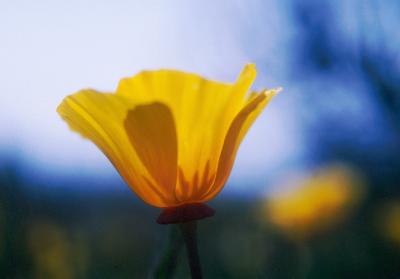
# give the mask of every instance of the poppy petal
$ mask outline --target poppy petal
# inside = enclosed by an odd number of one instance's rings
[[[218,170],[214,183],[203,196],[201,200],[205,201],[211,199],[221,191],[231,171],[236,155],[238,149],[243,138],[255,120],[272,98],[276,94],[278,90],[272,90],[266,91],[260,94],[255,94],[251,95],[248,102],[237,115],[232,122],[226,135],[223,147],[219,157]]]
[[[129,111],[125,120],[124,125],[129,139],[137,154],[148,171],[159,185],[164,188],[168,193],[174,193],[176,184],[177,174],[177,141],[175,123],[169,107],[161,103],[150,103],[152,104],[140,105]]]
[[[70,128],[96,144],[109,159],[133,191],[146,202],[154,206],[163,207],[175,202],[175,196],[156,183],[145,167],[136,153],[130,141],[124,128],[124,121],[128,111],[137,105],[133,100],[111,94],[104,94],[88,89],[66,97],[57,110],[63,119],[69,124]]]

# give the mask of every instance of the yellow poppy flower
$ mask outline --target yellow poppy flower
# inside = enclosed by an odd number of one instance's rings
[[[299,186],[294,189],[287,190],[267,198],[264,205],[264,209],[268,220],[290,236],[295,238],[304,239],[311,236],[315,233],[329,229],[342,221],[360,201],[363,195],[363,179],[355,172],[351,169],[343,166],[331,166],[320,170],[313,175],[295,183]]]
[[[380,210],[378,216],[379,220],[379,224],[382,229],[383,233],[387,240],[389,240],[400,247],[400,200],[393,200],[387,202]]]
[[[237,150],[244,136],[253,122],[278,90],[267,90],[247,94],[256,75],[255,65],[250,64],[245,66],[236,83],[229,84],[208,80],[197,75],[174,70],[144,71],[132,77],[121,80],[115,94],[98,92],[91,89],[83,90],[65,98],[57,110],[63,119],[69,124],[70,128],[96,144],[109,159],[129,186],[142,200],[153,206],[163,208],[177,208],[183,205],[201,204],[213,198],[221,191],[231,171]]]

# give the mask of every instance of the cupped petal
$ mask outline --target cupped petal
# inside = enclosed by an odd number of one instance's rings
[[[172,204],[176,203],[175,195],[157,183],[156,179],[152,175],[143,163],[134,149],[125,130],[124,123],[126,117],[129,111],[139,104],[138,99],[128,98],[111,94],[105,94],[97,92],[93,90],[83,90],[75,94],[66,97],[60,105],[57,110],[63,119],[69,124],[70,128],[96,144],[109,159],[130,187],[141,199],[150,204],[157,207],[167,207]]]
[[[170,110],[167,106],[161,103],[150,103],[152,104],[139,105],[129,111],[124,123],[128,137],[142,163],[160,186],[166,189],[167,192],[174,194],[175,190],[177,175],[177,141],[175,124],[174,119]]]
[[[247,103],[237,115],[232,122],[225,138],[223,147],[219,157],[218,170],[213,185],[203,192],[200,199],[202,201],[206,201],[211,199],[217,195],[222,189],[226,181],[230,174],[236,155],[238,149],[243,138],[255,120],[272,98],[279,90],[274,88],[273,90],[265,91],[260,94],[251,94]]]
[[[180,203],[194,201],[199,197],[198,193],[203,192],[204,187],[208,187],[215,177],[218,169],[218,162],[226,134],[233,120],[237,114],[246,103],[246,95],[257,74],[254,65],[250,64],[245,66],[236,83],[232,84],[221,83],[205,79],[197,75],[178,71],[163,70],[157,71],[144,71],[133,77],[121,80],[117,90],[117,95],[129,98],[140,98],[155,102],[161,102],[170,107],[176,123],[178,146],[178,180],[176,190],[176,196]]]

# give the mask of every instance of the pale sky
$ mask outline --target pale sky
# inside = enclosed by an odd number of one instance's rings
[[[65,96],[88,86],[103,91],[114,91],[120,78],[133,75],[142,69],[174,68],[199,73],[210,78],[232,82],[246,62],[255,62],[259,70],[255,88],[282,86],[285,90],[269,106],[251,130],[241,147],[231,179],[245,181],[250,179],[258,183],[255,189],[280,174],[279,169],[293,164],[302,158],[302,144],[290,90],[285,85],[285,44],[289,31],[285,29],[285,20],[278,6],[272,1],[261,9],[261,1],[107,1],[103,0],[43,1],[0,0],[0,150],[17,153],[21,160],[43,176],[65,175],[69,173],[98,176],[107,175],[118,176],[112,166],[98,149],[91,143],[70,132],[54,110]]]

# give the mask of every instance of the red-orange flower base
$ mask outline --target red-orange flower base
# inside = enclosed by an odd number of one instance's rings
[[[213,216],[215,214],[215,210],[209,206],[205,204],[201,203],[195,203],[191,204],[185,204],[180,206],[167,208],[163,209],[157,220],[157,223],[162,224],[169,224],[184,223],[196,220],[202,219]]]

